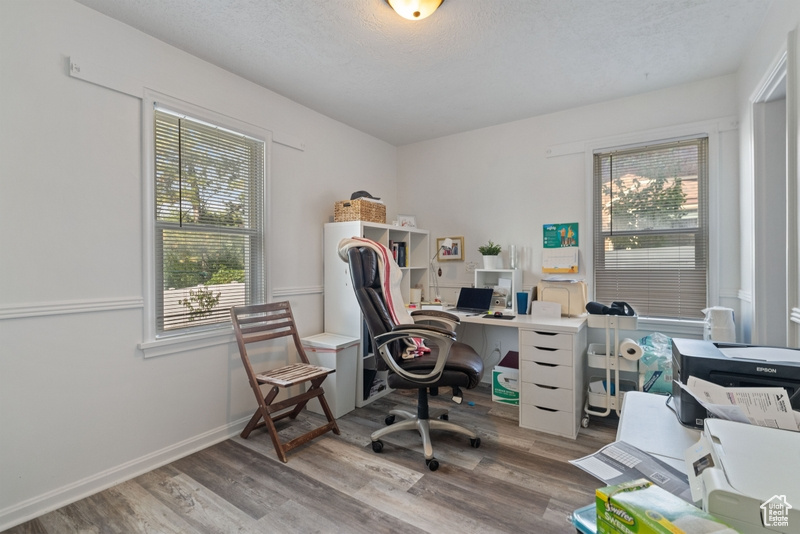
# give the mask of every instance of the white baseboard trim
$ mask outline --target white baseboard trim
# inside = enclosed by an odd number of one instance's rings
[[[67,505],[167,464],[237,435],[249,420],[249,416],[183,441],[75,482],[0,510],[0,532]]]

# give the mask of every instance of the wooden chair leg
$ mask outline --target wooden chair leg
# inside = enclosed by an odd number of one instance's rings
[[[280,402],[272,405],[281,388],[274,386],[263,400],[240,435],[245,440],[253,430],[265,425],[279,459],[284,463],[288,462],[287,452],[292,449],[317,437],[328,431],[332,431],[340,436],[340,430],[324,396],[324,390],[320,387],[326,377],[322,376],[311,381],[308,391],[295,397]],[[281,442],[274,422],[287,417],[294,419],[312,398],[318,398],[328,423],[317,428],[286,443]],[[277,416],[273,416],[272,412],[280,411],[287,408],[286,404],[290,405],[294,404],[294,408],[289,412],[285,412]]]
[[[268,406],[271,404],[279,392],[279,387],[272,387],[270,393],[263,399],[263,403],[259,401],[259,406],[248,423],[240,434],[242,438],[246,439],[253,430],[258,427],[261,419],[265,420],[270,417]],[[259,400],[261,397],[261,390],[260,389],[255,392]]]
[[[279,458],[283,463],[287,463],[288,459],[286,455],[287,449],[281,442],[278,436],[278,432],[271,417],[267,417],[265,420],[265,425],[266,425],[271,439],[276,452]]]
[[[331,430],[337,435],[340,435],[340,431],[337,424],[335,419],[324,396],[324,391],[321,391],[319,396],[317,397],[320,404],[322,408],[327,420],[332,426]],[[318,379],[313,381],[311,389],[318,389],[326,377],[322,377]]]

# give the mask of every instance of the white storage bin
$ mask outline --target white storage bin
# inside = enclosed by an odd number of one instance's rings
[[[324,333],[304,338],[301,341],[311,364],[334,369],[336,372],[328,375],[322,384],[326,400],[333,414],[334,418],[338,418],[355,409],[355,397],[358,350],[359,339],[335,334]],[[316,398],[308,402],[307,407],[312,412],[323,414],[323,409]]]
[[[590,381],[590,386],[588,394],[588,404],[593,407],[616,410],[621,409],[624,394],[629,391],[637,391],[637,386],[636,382],[628,380],[620,380],[610,396],[606,392],[600,393],[592,392],[591,384],[598,381],[604,381],[605,379],[601,377],[593,377]]]

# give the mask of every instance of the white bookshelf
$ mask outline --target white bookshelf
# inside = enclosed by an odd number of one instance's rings
[[[324,332],[359,338],[355,399],[357,407],[361,407],[389,393],[388,387],[365,399],[363,393],[365,369],[376,369],[376,356],[373,352],[371,344],[351,282],[349,267],[338,255],[339,242],[343,239],[359,236],[375,241],[389,247],[390,243],[405,243],[407,262],[401,269],[403,273],[401,291],[404,302],[408,306],[411,288],[421,287],[424,300],[429,297],[429,267],[430,251],[429,232],[421,229],[361,221],[350,221],[324,224]],[[386,380],[385,371],[383,377],[379,372],[376,379]]]

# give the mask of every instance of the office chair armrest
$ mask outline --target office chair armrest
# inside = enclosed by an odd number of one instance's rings
[[[455,333],[438,327],[427,325],[403,325],[395,325],[392,331],[376,336],[374,340],[383,359],[390,369],[404,379],[424,385],[434,383],[439,380],[444,369],[451,347],[455,340]],[[438,349],[437,358],[432,371],[425,374],[413,373],[401,367],[386,347],[395,341],[402,341],[410,338],[420,338],[427,342],[429,348],[431,341]]]
[[[456,336],[456,332],[452,329],[445,328],[434,325],[414,323],[415,324],[401,324],[393,326],[392,332],[413,330],[418,333],[414,335],[409,335],[406,337],[425,337],[422,335],[417,335],[421,331],[425,332],[429,331],[444,335],[450,336],[455,340]]]
[[[460,323],[460,318],[456,315],[447,312],[436,310],[418,310],[411,313],[412,319],[416,322],[425,321],[441,325],[451,330],[455,330],[456,326]]]

